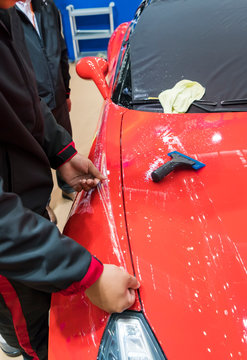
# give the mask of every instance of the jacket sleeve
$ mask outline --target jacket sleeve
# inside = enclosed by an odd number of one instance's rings
[[[42,98],[40,101],[41,106],[41,110],[44,120],[44,137],[43,148],[50,162],[51,168],[56,169],[64,163],[70,160],[77,152],[73,141],[69,133],[61,126],[57,123],[51,111]]]
[[[69,86],[70,78],[69,69],[68,54],[67,49],[63,34],[62,26],[61,15],[58,9],[56,7],[58,25],[59,31],[59,38],[61,49],[61,69],[65,87],[66,91],[66,97],[68,98],[70,94],[70,90]]]
[[[24,208],[20,199],[16,194],[4,192],[2,188],[2,179],[0,178],[0,255],[0,274],[4,276],[10,280],[14,280],[34,289],[50,293],[62,290],[62,294],[70,294],[85,290],[97,280],[103,271],[103,265],[84,248],[75,241],[70,238],[60,234],[56,226],[49,221],[31,211]]]

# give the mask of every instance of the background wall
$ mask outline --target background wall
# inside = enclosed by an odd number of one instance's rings
[[[72,62],[74,60],[74,56],[70,26],[68,12],[65,7],[71,4],[76,8],[83,8],[102,7],[109,6],[110,0],[54,0],[61,13],[63,25],[64,35],[68,50],[69,58]],[[115,7],[113,8],[114,20],[114,29],[123,22],[131,20],[134,16],[135,12],[141,1],[142,0],[111,0],[115,2]],[[103,28],[107,27],[108,19],[109,17],[101,15],[102,16],[90,17],[84,17],[78,18],[78,23],[80,28],[85,28],[89,29],[94,28]],[[86,40],[80,41],[80,49],[84,51],[102,51],[106,50],[109,39],[101,39],[97,40]]]

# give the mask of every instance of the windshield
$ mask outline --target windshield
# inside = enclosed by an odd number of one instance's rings
[[[126,99],[124,93],[128,95],[127,100],[128,106],[136,109],[163,112],[157,97],[162,91],[173,88],[178,81],[185,79],[199,82],[207,90],[201,101],[197,101],[189,108],[189,112],[213,111],[247,111],[247,88],[246,84],[247,72],[247,47],[246,43],[247,25],[247,0],[154,0],[144,8],[134,27],[129,39],[129,66],[125,66],[125,76],[128,80],[126,84],[122,84],[122,94],[120,98],[124,98],[126,107]]]

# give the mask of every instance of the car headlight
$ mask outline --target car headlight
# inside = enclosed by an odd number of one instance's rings
[[[127,311],[121,314],[114,314],[111,316],[104,333],[101,343],[97,360],[165,360],[166,358],[146,320],[143,314],[137,312]]]

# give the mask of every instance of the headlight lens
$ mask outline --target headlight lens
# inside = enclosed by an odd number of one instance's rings
[[[98,360],[164,360],[166,359],[160,347],[143,314],[137,312],[127,311],[121,314],[113,314],[110,319],[103,336],[98,356]]]

